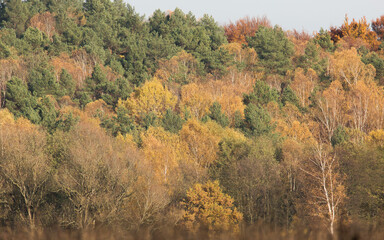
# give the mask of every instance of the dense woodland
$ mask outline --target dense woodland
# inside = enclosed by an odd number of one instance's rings
[[[208,14],[199,19],[179,9],[166,12],[158,10],[148,17],[142,16],[121,0],[0,0],[0,229],[54,229],[86,231],[104,228],[152,234],[171,229],[191,233],[206,230],[211,237],[216,234],[241,234],[249,227],[259,226],[289,233],[302,228],[307,239],[313,232],[321,232],[332,236],[342,228],[359,225],[373,231],[384,227],[384,15],[371,22],[364,19],[345,19],[343,24],[311,34],[294,30],[285,31],[265,18],[244,18],[221,27]]]

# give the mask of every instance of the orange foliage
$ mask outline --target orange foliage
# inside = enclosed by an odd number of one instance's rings
[[[63,68],[72,76],[72,77],[75,82],[77,87],[80,88],[82,87],[85,81],[86,77],[90,77],[92,73],[95,63],[87,53],[83,50],[74,51],[71,57],[67,53],[62,53],[57,57],[51,59],[50,63],[54,68],[56,75],[57,79],[58,79]]]
[[[266,17],[258,18],[253,17],[253,18],[246,17],[238,20],[234,23],[231,22],[230,24],[224,26],[225,34],[227,36],[228,42],[235,42],[243,44],[247,44],[246,37],[253,36],[256,32],[259,27],[260,26],[271,27],[271,23],[270,22]]]
[[[311,38],[311,36],[306,32],[304,30],[300,32],[295,29],[292,31],[287,31],[287,35],[290,40],[294,43],[295,49],[295,55],[297,56],[302,55],[305,53],[305,49],[308,42]]]
[[[344,23],[340,28],[332,27],[330,30],[332,40],[336,43],[340,41],[340,40],[344,40],[344,44],[350,47],[358,47],[362,45],[365,45],[371,49],[376,50],[381,43],[377,40],[377,35],[374,31],[370,30],[369,23],[367,23],[365,16],[357,22],[354,18],[350,24],[348,18],[346,15]]]

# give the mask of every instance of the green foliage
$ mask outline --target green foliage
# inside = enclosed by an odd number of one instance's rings
[[[347,132],[344,126],[338,126],[334,132],[332,138],[331,137],[331,142],[332,146],[334,146],[342,144],[346,142],[347,142],[349,137]]]
[[[39,96],[37,97],[48,95],[55,95],[59,94],[59,87],[60,87],[53,72],[50,68],[46,63],[44,63],[31,70],[28,77],[28,87],[31,92],[34,96]]]
[[[335,47],[330,35],[328,31],[327,31],[322,28],[321,27],[320,31],[314,39],[314,43],[318,44],[320,47],[329,52],[333,52],[335,49]]]
[[[372,52],[362,56],[364,57],[361,58],[361,59],[364,64],[371,64],[374,66],[376,70],[376,74],[375,78],[380,85],[383,85],[384,83],[384,59],[381,57],[375,52]]]
[[[179,115],[170,109],[168,109],[162,119],[162,127],[169,132],[177,134],[181,129],[184,121],[182,119]]]
[[[247,38],[248,45],[256,50],[257,54],[262,66],[266,68],[266,71],[283,75],[292,68],[291,61],[290,59],[294,52],[294,47],[293,43],[288,40],[285,35],[284,31],[280,27],[276,26],[274,28],[260,27],[254,36]]]
[[[247,135],[252,136],[259,136],[269,134],[274,128],[274,127],[271,123],[271,118],[268,113],[265,109],[259,106],[255,105],[251,103],[251,104],[247,105],[244,112],[245,114],[245,118],[243,122],[242,129]]]
[[[16,118],[22,116],[28,119],[33,123],[37,123],[40,121],[40,117],[38,113],[35,109],[37,108],[37,101],[35,97],[29,92],[27,86],[21,79],[15,77],[7,82],[6,103],[6,107],[13,113]]]
[[[221,106],[218,102],[214,102],[211,106],[210,109],[210,113],[209,111],[208,117],[213,120],[220,124],[223,127],[225,127],[229,125],[229,120],[227,116],[222,111]]]
[[[300,109],[301,107],[299,101],[297,97],[293,91],[290,86],[288,86],[284,88],[281,95],[281,101],[284,106],[289,102],[294,105]]]
[[[47,44],[48,40],[47,36],[42,32],[36,28],[30,27],[25,31],[23,39],[27,42],[32,45],[33,49],[34,48],[44,47]]]
[[[370,223],[373,223],[382,218],[384,202],[384,165],[383,152],[373,146],[363,145],[358,146],[348,145],[344,145],[338,149],[337,156],[339,156],[342,166],[341,168],[347,179],[345,180],[347,190],[349,194],[346,205],[350,211],[352,217],[365,220]]]
[[[151,126],[155,127],[159,125],[159,120],[157,116],[154,112],[151,111],[146,114],[145,115],[142,119],[141,125],[146,129],[147,129]]]
[[[190,13],[185,15],[178,7],[171,15],[167,15],[159,10],[155,11],[153,15],[149,20],[150,32],[158,35],[167,40],[171,43],[193,55],[197,60],[204,64],[206,72],[223,72],[230,58],[230,54],[219,47],[226,42],[224,32],[213,19],[213,18],[206,15],[198,21],[196,20],[195,16]]]
[[[4,27],[15,29],[17,36],[20,36],[25,30],[27,22],[30,16],[30,3],[28,2],[24,2],[21,0],[6,0],[5,8],[4,13],[4,19],[2,25],[6,26]]]
[[[0,40],[0,59],[4,59],[9,57],[11,54],[10,50],[9,50],[8,46],[7,46],[2,42]]]
[[[59,94],[63,96],[67,95],[68,96],[72,97],[74,95],[76,87],[74,80],[73,80],[71,75],[64,69],[63,68],[60,75],[60,79],[59,84],[61,89],[60,90]]]
[[[254,91],[249,94],[245,94],[243,100],[244,104],[249,105],[247,104],[262,105],[260,106],[265,105],[272,101],[279,102],[279,94],[277,90],[270,87],[266,82],[262,81],[256,81],[253,90]]]
[[[228,139],[220,142],[219,147],[218,159],[215,164],[211,169],[211,176],[220,181],[224,191],[233,196],[237,207],[244,215],[244,219],[249,223],[254,223],[260,220],[271,223],[275,223],[279,222],[283,225],[287,218],[292,217],[291,210],[287,212],[283,201],[287,201],[279,174],[279,165],[275,158],[276,146],[270,139],[261,137],[253,141],[236,141]]]
[[[127,109],[123,107],[119,107],[117,110],[117,116],[115,116],[111,118],[106,118],[102,120],[101,125],[103,127],[110,133],[114,136],[116,136],[119,134],[124,135],[131,132],[132,130],[136,129],[134,123],[129,116],[129,113]]]

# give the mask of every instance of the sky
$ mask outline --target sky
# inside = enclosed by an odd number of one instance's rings
[[[187,14],[190,11],[198,18],[206,14],[210,15],[221,25],[235,21],[246,16],[253,17],[260,17],[265,16],[271,21],[273,25],[278,25],[287,30],[295,29],[300,31],[304,30],[310,33],[321,30],[319,28],[329,29],[330,26],[341,26],[347,13],[350,20],[361,19],[364,15],[368,22],[384,14],[384,0],[286,0],[231,0],[233,1],[225,0],[124,0],[134,7],[137,13],[148,17],[157,9],[164,11],[169,10],[173,10],[177,7]]]

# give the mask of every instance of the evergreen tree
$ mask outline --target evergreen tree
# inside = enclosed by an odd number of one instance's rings
[[[177,134],[181,129],[183,124],[183,120],[182,119],[178,114],[174,112],[170,109],[168,109],[162,119],[162,127],[166,130],[172,133],[176,133]]]
[[[229,125],[229,120],[227,116],[222,112],[221,105],[217,102],[215,102],[211,105],[210,109],[210,113],[208,115],[209,118],[215,121],[221,125],[223,127],[225,127]]]
[[[290,59],[294,52],[294,47],[293,43],[289,41],[286,37],[284,31],[280,27],[276,26],[273,28],[262,27],[261,25],[255,35],[247,39],[249,46],[255,49],[262,65],[268,72],[273,73],[284,75],[292,66]]]

